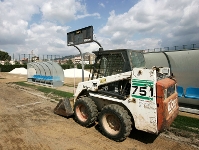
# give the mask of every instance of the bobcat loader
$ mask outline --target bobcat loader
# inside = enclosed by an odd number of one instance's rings
[[[167,129],[178,115],[178,95],[176,91],[176,82],[170,71],[170,68],[166,67],[161,67],[145,68],[145,62],[143,52],[141,51],[125,49],[119,49],[117,50],[101,50],[92,52],[96,55],[96,59],[88,81],[82,82],[79,83],[73,99],[66,99],[60,101],[54,110],[54,113],[63,116],[73,116],[76,122],[83,126],[88,127],[98,122],[101,132],[107,137],[116,141],[123,141],[128,137],[133,127],[139,130],[157,134]]]

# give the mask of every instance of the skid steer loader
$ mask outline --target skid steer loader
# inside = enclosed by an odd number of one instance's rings
[[[143,52],[141,51],[125,49],[109,50],[104,50],[100,49],[101,50],[92,52],[96,55],[95,63],[88,81],[80,82],[77,88],[73,99],[67,99],[60,101],[54,110],[54,113],[67,117],[73,115],[76,122],[83,126],[88,127],[94,124],[98,121],[98,123],[102,133],[109,138],[116,141],[123,141],[128,137],[133,127],[139,130],[157,134],[167,129],[171,124],[178,114],[178,95],[176,91],[176,81],[172,75],[169,67],[159,67],[155,66],[151,68],[145,68],[145,62]]]

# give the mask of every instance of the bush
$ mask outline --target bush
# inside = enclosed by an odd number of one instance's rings
[[[27,65],[0,65],[1,70],[0,68],[1,72],[9,72],[16,68],[21,68],[22,67],[27,69]]]

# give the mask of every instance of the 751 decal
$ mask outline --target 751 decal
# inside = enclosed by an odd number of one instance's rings
[[[133,86],[132,86],[134,89],[132,93],[133,94],[135,94],[137,92],[139,95],[144,96],[149,95],[146,93],[150,92],[150,95],[149,93],[150,97],[153,97],[153,89],[151,86],[149,91],[148,89],[147,91],[147,87]]]
[[[132,83],[131,96],[134,98],[136,98],[144,100],[153,100],[153,92],[154,94],[153,87],[153,83],[154,85],[153,81],[149,80],[142,80],[136,79],[132,79]]]

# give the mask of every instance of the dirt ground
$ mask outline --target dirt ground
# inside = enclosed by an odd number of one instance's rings
[[[81,126],[74,121],[73,118],[65,118],[54,114],[53,111],[57,103],[52,102],[38,91],[29,91],[14,85],[8,82],[26,81],[26,76],[3,73],[0,72],[0,150],[25,150],[70,150],[107,150],[105,149],[114,150],[152,150],[150,149],[159,150],[194,150],[199,149],[199,147],[195,146],[190,143],[190,140],[175,136],[169,133],[163,133],[158,136],[141,131],[133,130],[129,137],[124,142],[116,142],[107,138],[100,133],[98,125],[87,128]],[[73,87],[68,87],[66,86],[61,89],[69,92],[73,91]],[[74,83],[72,79],[65,79],[66,85]]]

